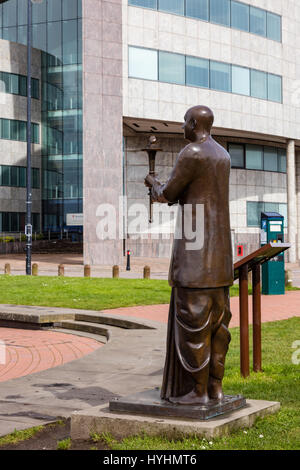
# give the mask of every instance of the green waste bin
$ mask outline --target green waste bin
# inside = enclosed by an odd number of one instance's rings
[[[285,294],[285,277],[284,254],[282,253],[262,265],[262,294],[267,295],[281,295]],[[261,212],[261,246],[262,246],[270,242],[277,243],[284,243],[284,217],[278,213],[274,212]]]

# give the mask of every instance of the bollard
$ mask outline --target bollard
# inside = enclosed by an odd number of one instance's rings
[[[144,279],[150,279],[150,268],[149,266],[145,266],[144,269]]]
[[[285,270],[285,287],[292,287],[292,285],[291,272],[289,270]]]
[[[32,276],[38,276],[38,264],[36,263],[35,262],[32,266]]]
[[[64,265],[62,264],[61,263],[58,267],[58,276],[64,276]]]
[[[9,263],[6,263],[4,269],[4,274],[10,275],[11,273],[11,267]]]
[[[90,265],[85,265],[84,268],[84,277],[90,277],[91,275],[91,269]]]
[[[130,271],[131,270],[130,263],[130,250],[128,250],[127,253],[127,260],[126,271]]]
[[[119,278],[119,267],[118,265],[114,265],[112,271],[113,278]]]

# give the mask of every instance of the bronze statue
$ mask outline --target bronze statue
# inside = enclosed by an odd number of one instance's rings
[[[145,183],[151,190],[152,200],[172,204],[178,202],[181,209],[181,216],[177,220],[183,236],[174,239],[173,250],[169,274],[169,283],[172,287],[168,326],[167,350],[161,394],[161,398],[177,404],[206,405],[212,400],[222,401],[224,397],[222,387],[225,359],[230,339],[228,327],[231,316],[229,305],[229,287],[233,282],[233,268],[229,208],[229,191],[230,157],[226,150],[211,137],[211,130],[214,118],[212,111],[204,106],[196,106],[189,109],[184,118],[184,137],[191,142],[179,154],[171,175],[166,183],[162,184],[152,175],[146,176]],[[202,246],[189,249],[191,240],[186,234],[187,225],[197,227],[197,206],[202,207],[204,237]]]

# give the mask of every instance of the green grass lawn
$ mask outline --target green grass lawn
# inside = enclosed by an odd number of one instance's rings
[[[226,394],[243,394],[246,398],[278,401],[282,404],[280,411],[273,415],[257,420],[252,428],[239,430],[225,437],[208,440],[192,437],[176,441],[172,441],[162,438],[153,438],[145,436],[130,437],[119,442],[111,436],[100,436],[112,449],[135,450],[141,449],[148,450],[198,450],[205,449],[224,450],[228,449],[235,450],[248,450],[279,449],[284,450],[300,449],[300,365],[292,364],[292,343],[300,338],[300,317],[283,321],[263,324],[262,330],[263,346],[262,350],[263,356],[263,373],[251,373],[250,377],[246,379],[241,378],[239,370],[239,330],[235,328],[231,330],[232,340],[226,362],[226,374],[224,380],[224,390]]]
[[[144,305],[168,303],[170,299],[170,288],[167,281],[155,280],[143,280],[96,278],[46,277],[8,276],[0,275],[0,303],[5,304],[33,305],[85,309],[98,310],[121,307],[140,305]]]
[[[166,280],[125,279],[95,278],[86,278],[30,276],[14,276],[0,275],[0,303],[5,304],[31,305],[57,307],[98,310],[139,305],[148,305],[169,303],[171,290]],[[231,286],[231,296],[238,296],[238,285]]]

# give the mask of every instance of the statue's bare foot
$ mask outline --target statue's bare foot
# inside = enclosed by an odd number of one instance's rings
[[[172,403],[182,405],[204,405],[208,404],[209,400],[209,396],[206,394],[200,396],[194,391],[192,391],[187,394],[183,396],[177,397],[170,397],[169,400]]]
[[[222,388],[222,381],[213,377],[209,377],[208,388],[208,392],[210,399],[215,399],[219,401],[222,401],[224,398],[224,394]]]

